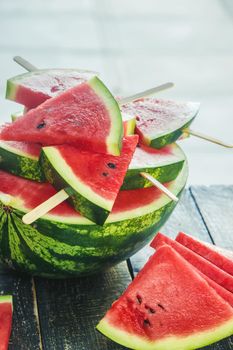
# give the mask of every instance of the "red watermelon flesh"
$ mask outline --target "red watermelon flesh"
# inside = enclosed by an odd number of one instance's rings
[[[39,70],[32,72],[26,73],[12,78],[7,81],[7,88],[6,97],[16,102],[24,105],[29,109],[37,107],[39,105],[49,98],[54,97],[70,88],[82,83],[88,80],[96,74],[95,72],[70,69],[46,69],[44,70]]]
[[[152,256],[123,294],[113,305],[98,325],[97,329],[113,340],[127,347],[134,349],[152,350],[157,349],[162,350],[169,349],[176,350],[195,349],[211,343],[231,334],[233,327],[233,309],[217,294],[185,259],[169,246],[163,246]],[[229,330],[221,332],[225,325]]]
[[[35,143],[41,143],[45,145],[71,144],[92,151],[116,155],[120,154],[122,136],[123,130],[121,114],[117,103],[109,91],[96,76],[87,82],[76,86],[55,97],[48,100],[36,108],[31,110],[11,124],[9,124],[2,128],[0,136],[3,140],[18,141],[23,141]]]
[[[197,239],[182,232],[180,232],[176,238],[176,241],[183,245],[184,246],[190,249],[204,258],[208,260],[226,272],[232,275],[233,277],[233,252],[222,248],[217,247],[206,242],[201,241]]]
[[[12,314],[13,310],[12,301],[12,297],[10,296],[0,296],[0,350],[7,350],[11,331],[12,321]]]
[[[173,248],[181,255],[191,264],[208,277],[232,293],[233,293],[233,277],[229,274],[219,268],[215,265],[208,261],[191,250],[185,247],[176,241],[160,233],[158,233],[155,237],[151,243],[151,246],[156,249],[160,248],[164,244],[168,244]]]
[[[25,142],[13,141],[1,141],[0,139],[0,147],[2,142],[10,147],[11,147],[18,150],[19,152],[22,151],[23,153],[29,155],[27,156],[39,157],[41,149],[41,145],[36,143]]]

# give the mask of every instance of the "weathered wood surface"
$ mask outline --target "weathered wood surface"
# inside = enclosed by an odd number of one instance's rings
[[[10,346],[10,350],[120,350],[124,348],[110,341],[95,330],[96,325],[114,300],[118,297],[131,281],[131,275],[135,275],[142,267],[153,252],[151,248],[147,246],[135,255],[128,261],[128,265],[124,262],[113,268],[97,276],[78,279],[62,280],[50,280],[38,278],[33,279],[7,271],[0,266],[0,294],[13,294],[14,300],[14,319]],[[181,230],[207,241],[216,243],[220,246],[233,249],[233,224],[232,220],[233,192],[233,186],[214,186],[208,187],[200,186],[191,188],[186,190],[180,202],[166,224],[160,231],[174,238],[177,232]],[[233,337],[204,348],[210,350],[233,350]],[[42,341],[40,345],[40,334]]]

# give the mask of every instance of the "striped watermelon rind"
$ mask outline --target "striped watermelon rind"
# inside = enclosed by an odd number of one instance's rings
[[[31,225],[26,225],[21,222],[22,215],[31,209],[24,206],[23,198],[12,197],[5,193],[1,193],[0,224],[0,249],[1,259],[12,268],[36,275],[56,278],[77,276],[91,274],[113,265],[126,259],[144,246],[165,222],[175,206],[175,202],[171,201],[168,197],[162,194],[148,205],[143,205],[132,210],[124,210],[111,213],[103,227],[96,225],[87,219],[77,214],[73,216],[56,215],[49,213]],[[176,180],[168,184],[169,189],[176,195],[180,196],[187,180],[187,166],[185,165]],[[140,189],[140,196],[149,189]]]

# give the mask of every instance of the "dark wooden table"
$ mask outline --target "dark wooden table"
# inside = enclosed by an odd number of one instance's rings
[[[95,326],[115,299],[120,295],[130,282],[134,275],[139,271],[153,251],[150,247],[145,247],[128,261],[122,263],[108,271],[93,277],[71,280],[51,280],[21,276],[1,268],[0,275],[0,294],[13,294],[14,302],[14,308],[13,327],[9,349],[14,350],[107,350],[115,350],[126,349],[107,339],[95,330]],[[207,241],[223,247],[233,249],[233,186],[218,186],[204,187],[200,186],[187,189],[171,217],[161,231],[173,237],[181,230]],[[233,349],[233,336],[214,345],[204,348],[210,350],[226,350]]]

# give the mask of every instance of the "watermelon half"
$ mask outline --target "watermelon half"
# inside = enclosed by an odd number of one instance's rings
[[[18,103],[22,104],[28,108],[35,108],[49,98],[54,97],[63,92],[69,89],[90,79],[97,74],[91,71],[70,69],[45,69],[26,73],[16,76],[8,80],[7,81],[6,98],[14,101]]]
[[[118,343],[131,349],[144,350],[183,350],[194,349],[205,346],[231,335],[233,331],[233,308],[221,298],[192,267],[188,262],[169,246],[163,246],[153,255],[119,299],[113,303],[110,309],[96,328],[105,335]]]
[[[13,304],[12,303],[12,296],[8,295],[1,295],[0,298],[0,350],[7,350],[11,331],[12,323]]]
[[[156,249],[160,248],[164,244],[168,244],[173,248],[181,255],[191,264],[204,274],[215,282],[229,291],[233,294],[233,277],[229,274],[219,268],[215,265],[200,256],[191,250],[185,247],[181,244],[174,240],[160,233],[158,233],[155,237],[151,243],[151,246]]]
[[[39,183],[14,176],[1,170],[0,172],[0,257],[9,267],[35,275],[57,278],[93,274],[126,259],[144,246],[165,222],[175,207],[175,203],[155,187],[145,188],[119,192],[112,211],[103,226],[97,225],[79,214],[65,201],[31,225],[24,225],[21,219],[23,215],[56,193],[53,187],[47,183]],[[186,162],[182,170],[174,181],[166,184],[167,188],[177,196],[180,196],[187,180],[187,167]]]
[[[217,247],[206,242],[201,241],[197,239],[182,232],[180,232],[176,238],[176,241],[183,245],[184,246],[190,249],[204,258],[208,260],[229,274],[233,275],[233,252],[222,248]]]
[[[2,128],[0,135],[1,139],[13,141],[23,141],[37,143],[41,143],[45,145],[71,144],[91,151],[116,155],[120,154],[123,130],[121,113],[118,104],[104,84],[96,77],[87,82],[78,85],[64,92],[58,96],[51,98],[35,108],[31,110],[11,124],[8,124]]]
[[[178,145],[173,144],[165,147],[159,150],[146,146],[142,145],[138,145],[136,149],[130,164],[123,184],[121,189],[132,189],[144,187],[148,187],[152,186],[151,182],[150,182],[139,174],[142,172],[145,172],[151,175],[161,182],[166,182],[171,181],[175,179],[182,168],[186,158],[184,153]]]
[[[124,138],[121,156],[114,156],[91,152],[83,151],[72,146],[66,145],[43,147],[40,160],[46,179],[58,190],[64,189],[70,196],[68,200],[75,209],[92,221],[100,225],[104,223],[111,211],[118,193],[121,187],[130,162],[133,156],[138,140],[138,135],[132,135]]]
[[[136,131],[139,135],[142,143],[154,148],[161,148],[176,141],[182,134],[184,129],[188,127],[194,119],[198,112],[200,106],[199,103],[187,102],[177,102],[169,100],[160,100],[153,98],[147,98],[143,99],[140,99],[129,104],[122,106],[122,111],[136,116]]]

